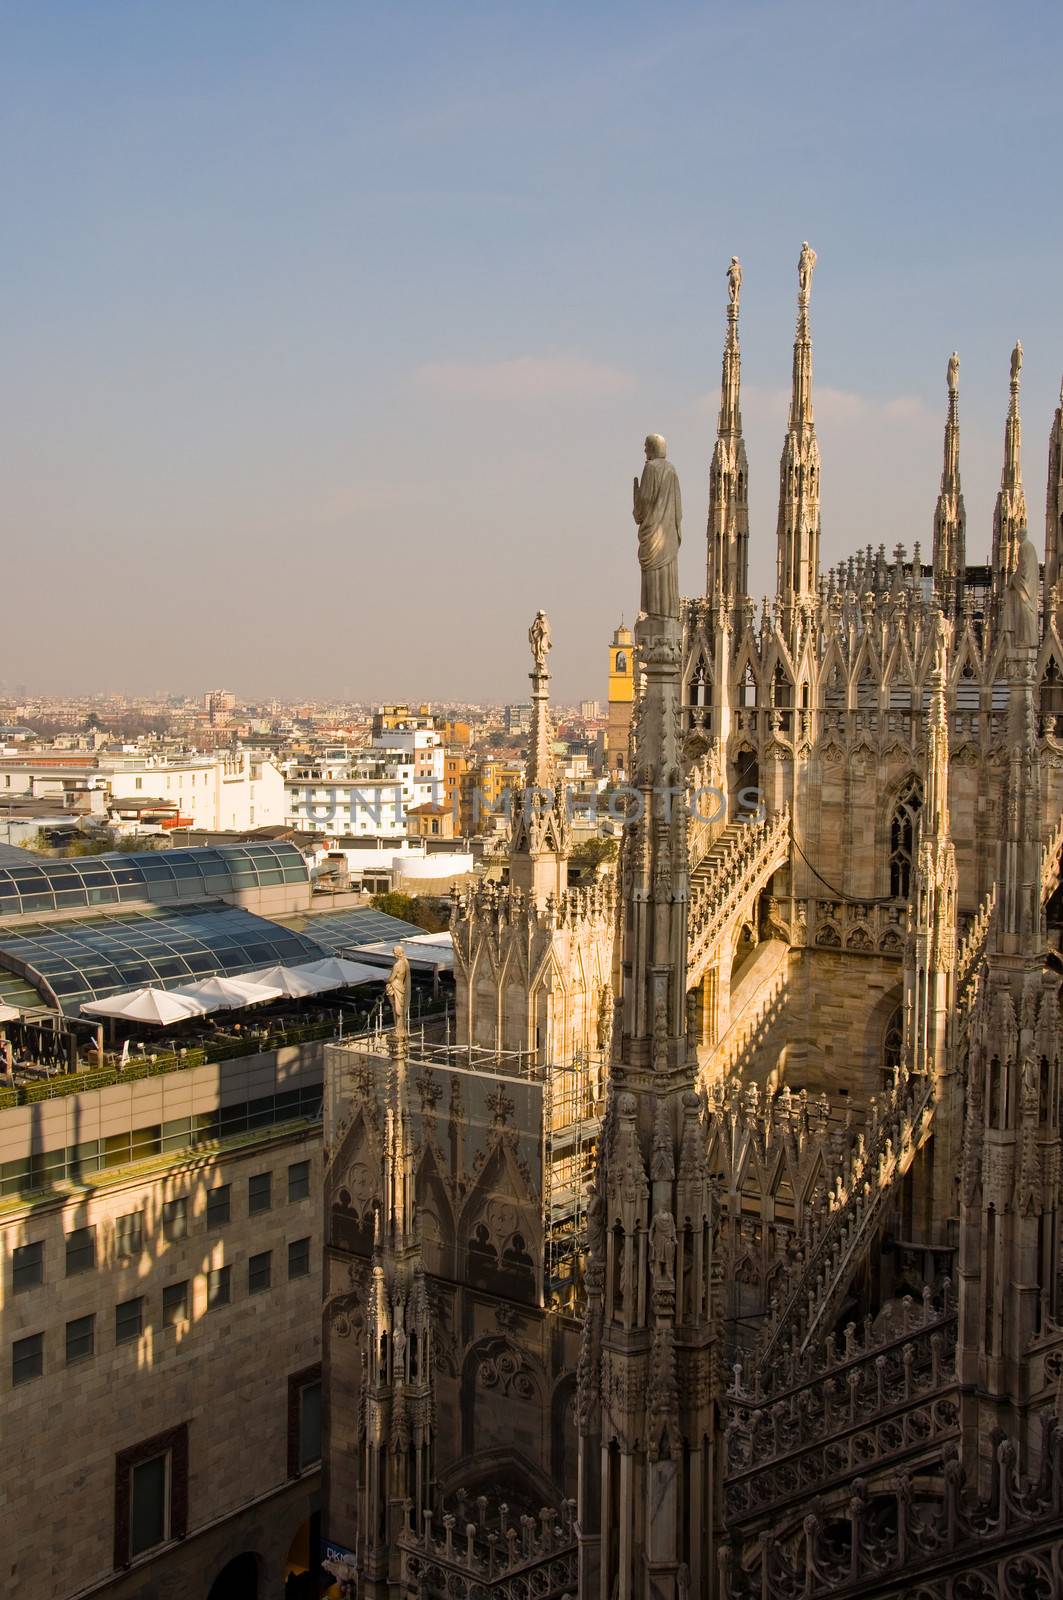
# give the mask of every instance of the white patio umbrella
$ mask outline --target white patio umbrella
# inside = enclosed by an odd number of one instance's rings
[[[279,998],[283,992],[280,988],[247,975],[238,977],[214,976],[194,984],[182,986],[178,992],[212,1008],[216,1005],[220,1009],[238,1009]]]
[[[313,976],[303,967],[287,967],[279,964],[246,975],[241,981],[265,985],[276,990],[278,994],[290,998],[302,998],[320,993],[330,985]]]
[[[294,970],[320,981],[322,988],[350,987],[369,982],[380,982],[386,975],[381,968],[333,956],[300,966]]]
[[[215,1007],[199,1001],[188,995],[150,986],[143,987],[83,1004],[81,1010],[84,1015],[109,1017],[161,1026],[165,1026],[205,1014]]]

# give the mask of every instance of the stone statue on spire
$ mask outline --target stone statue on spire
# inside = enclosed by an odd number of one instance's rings
[[[404,1039],[407,1032],[407,1021],[410,1001],[411,983],[410,965],[402,946],[396,945],[393,952],[395,959],[385,986],[385,993],[391,1007],[393,1016],[395,1039]]]
[[[1020,341],[1017,341],[1012,352],[1011,358],[1010,373],[1012,384],[1017,384],[1022,367],[1023,361],[1023,349]]]
[[[639,528],[638,553],[642,573],[641,608],[644,616],[677,620],[679,615],[678,552],[681,541],[682,508],[679,481],[675,468],[666,458],[666,439],[653,433],[645,439],[646,464],[641,479],[634,479],[633,516]]]
[[[737,311],[739,305],[742,280],[742,269],[739,259],[733,255],[727,273],[729,303]]]
[[[812,285],[812,279],[817,260],[817,253],[810,246],[808,242],[804,240],[799,259],[798,271],[799,277],[799,295],[802,303],[806,305],[809,299]]]
[[[1035,650],[1039,642],[1038,601],[1040,574],[1037,551],[1025,532],[1019,547],[1017,564],[1008,581],[1005,593],[1004,616],[1004,631],[1012,650]]]
[[[958,354],[954,351],[949,359],[947,371],[947,386],[949,394],[956,394],[958,390],[958,384],[960,360]]]
[[[545,612],[540,608],[532,622],[528,636],[536,669],[540,673],[545,671],[547,653],[552,648],[550,627]]]

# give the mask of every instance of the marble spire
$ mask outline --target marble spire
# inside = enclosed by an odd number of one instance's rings
[[[909,1070],[933,1077],[937,1103],[947,1102],[936,1135],[941,1138],[941,1161],[936,1156],[931,1179],[934,1193],[933,1226],[944,1230],[946,1219],[955,1215],[954,1180],[959,1151],[954,1142],[963,1110],[957,1100],[959,1089],[950,1050],[955,988],[958,879],[955,849],[951,835],[949,808],[949,742],[946,695],[951,623],[939,609],[933,613],[933,664],[929,679],[930,699],[927,721],[925,802],[920,816],[913,916],[905,958],[905,1026],[904,1061]]]
[[[960,436],[958,411],[959,357],[954,351],[949,360],[947,372],[948,409],[945,427],[943,468],[933,527],[933,560],[934,582],[939,602],[947,616],[956,616],[961,609],[965,569],[965,512],[961,483],[959,457]]]
[[[629,1600],[675,1600],[712,1592],[716,1567],[712,1538],[686,1541],[685,1530],[701,1524],[715,1459],[712,1236],[713,1196],[704,1156],[707,1138],[687,1034],[688,857],[685,759],[681,713],[681,627],[677,600],[674,612],[645,610],[636,626],[641,686],[634,726],[632,791],[621,862],[623,900],[621,974],[622,1032],[611,1071],[597,1172],[587,1211],[587,1300],[579,1363],[579,1594]]]
[[[539,609],[528,632],[533,664],[530,675],[532,716],[529,752],[524,788],[513,795],[510,840],[510,883],[528,896],[529,902],[542,909],[551,897],[556,903],[567,888],[567,860],[570,830],[564,794],[557,783],[552,747],[547,657],[552,645],[550,627],[544,610]]]
[[[1004,456],[1001,481],[994,512],[992,562],[994,586],[999,594],[1017,566],[1019,549],[1027,529],[1027,512],[1021,466],[1020,376],[1023,358],[1022,343],[1017,342],[1011,354],[1009,407],[1005,425]]]
[[[1059,584],[1061,575],[1060,567],[1063,556],[1063,381],[1061,381],[1060,402],[1055,412],[1049,443],[1048,481],[1047,490],[1044,585],[1046,612],[1056,609],[1052,598],[1053,589]]]
[[[812,354],[809,321],[809,304],[816,252],[804,243],[798,265],[799,286],[797,323],[793,354],[792,389],[788,428],[780,465],[780,490],[777,535],[777,593],[787,614],[798,604],[813,602],[817,591],[819,568],[820,514],[820,459],[815,430],[812,397]]]
[[[739,312],[742,271],[738,258],[733,256],[727,274],[729,294],[717,434],[710,471],[707,541],[708,545],[707,595],[730,602],[747,594],[749,520],[748,515],[748,465],[740,412],[741,359],[739,339]]]

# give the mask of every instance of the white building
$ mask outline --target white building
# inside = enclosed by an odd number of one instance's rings
[[[49,758],[0,760],[0,796],[53,800],[72,812],[110,818],[120,832],[161,831],[132,820],[140,800],[162,801],[158,814],[169,812],[171,822],[212,831],[245,831],[257,827],[282,824],[285,818],[285,774],[272,760],[247,750],[234,754],[129,754],[92,758]]]
[[[258,827],[282,824],[285,819],[285,782],[282,770],[272,761],[243,750],[237,754],[193,756],[185,758],[150,758],[108,771],[109,791],[113,800],[134,799],[141,795],[176,802],[181,819],[190,819],[190,826],[211,831],[243,831]]]
[[[444,794],[444,748],[437,732],[426,728],[398,728],[384,731],[374,737],[372,747],[353,756],[318,761],[291,769],[285,783],[284,821],[293,828],[355,836],[403,839],[406,834],[406,812],[423,803],[440,802]]]

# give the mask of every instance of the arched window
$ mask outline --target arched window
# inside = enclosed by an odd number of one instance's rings
[[[757,700],[756,682],[751,667],[747,665],[739,686],[740,705],[745,708],[755,707]]]
[[[777,707],[788,708],[792,705],[793,690],[792,685],[781,665],[777,664],[773,674],[772,683],[772,704]]]
[[[1063,721],[1063,678],[1054,658],[1050,658],[1047,664],[1040,688],[1040,709],[1044,722],[1044,733],[1058,733]]]
[[[908,899],[911,893],[917,817],[922,805],[922,790],[918,779],[913,776],[907,780],[898,797],[891,821],[889,842],[890,894],[893,898]]]
[[[615,671],[619,674],[626,673],[627,669],[627,659],[625,651],[618,651],[616,655],[615,664]]]
[[[903,1038],[903,1024],[902,1009],[898,1005],[890,1016],[883,1035],[882,1056],[883,1086],[886,1090],[892,1088],[895,1080],[895,1072],[901,1066]]]

